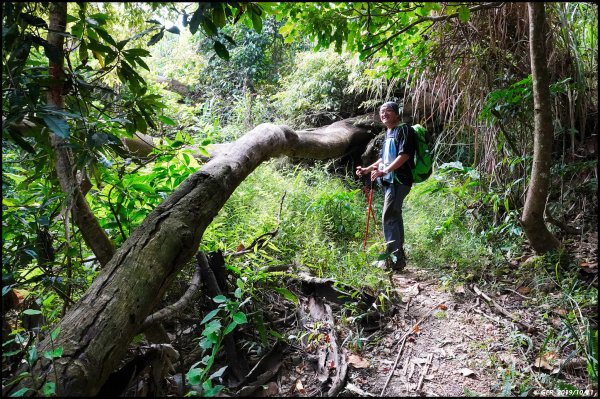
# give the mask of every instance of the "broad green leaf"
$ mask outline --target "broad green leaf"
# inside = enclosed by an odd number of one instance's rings
[[[46,383],[45,383],[43,387],[42,386],[42,391],[45,397],[46,396],[51,396],[55,395],[56,391],[56,386],[55,382],[50,381]]]
[[[208,337],[212,334],[216,334],[220,330],[222,326],[220,320],[213,320],[209,323],[208,323],[202,333],[202,335]]]
[[[39,310],[33,309],[27,309],[23,311],[23,314],[28,315],[36,315],[41,314],[43,313]]]
[[[216,3],[215,7],[213,10],[213,23],[214,23],[216,27],[220,28],[224,26],[226,22],[225,15],[223,7],[223,3]]]
[[[226,335],[230,333],[237,327],[238,323],[234,321],[233,321],[227,326],[228,327],[224,330],[223,335]]]
[[[209,349],[212,347],[214,343],[210,340],[207,338],[203,338],[199,343],[199,347],[203,349]]]
[[[188,166],[190,165],[190,156],[186,153],[184,153],[180,154],[182,155],[184,162],[185,165]]]
[[[50,360],[61,357],[63,352],[63,347],[58,347],[51,351],[45,351],[44,353],[44,357]]]
[[[190,21],[189,22],[189,27],[191,34],[195,34],[203,17],[202,12],[203,14],[203,8],[201,4],[199,4],[198,8],[194,13]]]
[[[32,364],[36,362],[38,358],[37,347],[35,346],[29,347],[27,361],[29,364]]]
[[[216,36],[218,33],[218,29],[212,21],[213,20],[207,19],[209,18],[204,17],[202,21],[202,25],[207,36],[212,37],[212,36]]]
[[[155,44],[159,41],[161,40],[164,35],[164,28],[163,28],[156,34],[151,38],[147,44],[149,46],[151,46]]]
[[[215,40],[214,45],[214,49],[218,56],[223,59],[228,60],[230,59],[229,53],[225,46],[220,42]]]
[[[54,133],[60,137],[65,139],[69,137],[69,126],[67,122],[62,118],[53,115],[43,114],[43,119],[50,130]]]
[[[259,33],[261,32],[263,27],[262,20],[260,16],[254,12],[251,13],[252,24],[255,30]]]
[[[223,303],[227,301],[227,298],[223,295],[218,295],[213,298],[213,301],[216,303]]]
[[[145,193],[155,193],[155,189],[151,186],[147,184],[141,183],[132,183],[130,187]]]
[[[203,324],[211,320],[220,310],[220,308],[217,308],[208,313],[202,320],[200,324]]]
[[[200,378],[203,373],[201,369],[197,368],[192,368],[186,373],[186,377],[190,385],[199,385],[201,381]]]
[[[132,48],[134,49],[129,49],[122,52],[128,55],[132,55],[138,57],[148,57],[152,54],[147,50],[139,48]]]
[[[470,18],[470,12],[469,8],[465,6],[461,6],[458,10],[459,20],[464,23],[468,22]]]
[[[239,324],[243,324],[247,323],[247,318],[244,312],[238,312],[234,314],[233,315],[232,317],[235,322]]]
[[[299,301],[296,295],[295,295],[291,292],[285,288],[284,288],[278,287],[280,288],[275,288],[275,291],[282,295],[285,298],[293,302],[294,304],[298,305]]]
[[[176,122],[166,116],[162,115],[159,115],[158,117],[160,121],[167,125],[174,126],[178,125],[176,123]]]
[[[10,395],[10,397],[20,397],[25,396],[23,395],[31,389],[29,388],[22,388],[15,392]]]
[[[52,340],[56,340],[56,339],[60,333],[61,329],[59,325],[51,334],[51,338]]]
[[[99,26],[96,26],[92,25],[91,28],[95,30],[102,39],[113,46],[117,47],[117,44],[110,34],[103,28]]]
[[[199,145],[198,150],[200,153],[201,154],[206,157],[210,157],[210,153],[207,151],[205,147]]]

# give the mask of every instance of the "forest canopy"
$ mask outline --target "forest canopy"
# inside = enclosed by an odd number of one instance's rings
[[[511,375],[506,394],[520,394],[539,388],[597,389],[597,251],[598,7],[590,3],[421,2],[245,3],[90,3],[6,2],[2,4],[3,110],[2,210],[3,395],[55,395],[139,394],[129,381],[157,359],[172,359],[150,388],[155,396],[172,392],[165,383],[174,373],[185,377],[175,394],[211,396],[223,391],[239,396],[245,387],[258,388],[255,357],[290,344],[290,336],[313,339],[292,329],[289,314],[302,308],[308,289],[345,292],[336,318],[364,321],[392,317],[394,283],[377,265],[385,255],[383,235],[375,226],[368,235],[370,212],[382,215],[382,195],[368,199],[369,182],[356,177],[354,169],[374,161],[385,130],[377,113],[382,102],[397,102],[403,123],[424,125],[434,161],[433,176],[413,186],[404,208],[410,270],[426,270],[445,292],[476,285],[497,293],[507,289],[529,297],[535,315],[524,333],[538,356],[526,351],[535,367]],[[334,344],[340,351],[319,389],[337,395],[346,383],[346,351],[361,352],[349,339]],[[195,335],[186,342],[175,340],[192,320]],[[356,324],[345,324],[347,337],[360,333]],[[565,310],[554,323],[550,309]],[[151,348],[135,357],[129,349]],[[512,339],[514,353],[525,342]],[[584,364],[576,373],[567,365]],[[473,297],[486,298],[472,288]]]

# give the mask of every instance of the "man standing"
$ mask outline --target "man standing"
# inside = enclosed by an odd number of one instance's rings
[[[379,117],[387,129],[386,137],[380,153],[380,158],[375,162],[367,167],[357,166],[356,173],[359,177],[370,172],[372,182],[380,178],[385,192],[382,222],[387,248],[386,266],[397,271],[403,270],[406,265],[406,260],[403,248],[404,240],[404,229],[402,211],[403,203],[411,188],[413,182],[412,173],[414,166],[413,160],[416,146],[414,130],[408,125],[401,122],[398,105],[394,102],[386,102],[380,108]]]

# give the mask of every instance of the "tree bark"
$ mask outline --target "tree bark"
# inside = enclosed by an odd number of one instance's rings
[[[35,363],[31,372],[37,379],[25,378],[10,391],[26,387],[38,390],[48,381],[55,381],[58,396],[94,396],[122,358],[132,338],[168,288],[178,272],[195,254],[205,230],[239,184],[261,163],[273,157],[284,155],[300,158],[322,159],[339,158],[358,145],[365,145],[377,132],[373,118],[360,120],[356,118],[335,123],[329,126],[311,131],[297,132],[286,126],[261,124],[209,161],[197,172],[184,181],[162,204],[155,208],[123,244],[97,277],[80,301],[73,306],[60,322],[60,333],[53,343],[48,337],[38,345],[38,354],[56,347],[63,347],[63,355],[52,364],[42,357]]]
[[[86,243],[96,256],[101,265],[107,264],[115,252],[114,245],[99,224],[98,220],[92,212],[77,182],[72,157],[72,153],[68,145],[68,140],[50,131],[51,144],[54,149],[56,157],[56,170],[58,179],[62,189],[66,196],[66,206],[71,210],[75,223],[79,228]],[[50,21],[48,35],[49,45],[58,49],[62,55],[67,14],[67,2],[59,3],[51,3],[50,12]],[[49,75],[51,84],[48,91],[47,100],[48,105],[61,110],[64,106],[64,99],[62,95],[62,91],[65,74],[62,56],[60,64],[49,58]]]
[[[545,44],[545,16],[544,3],[529,3],[528,4],[529,14],[529,24],[531,65],[533,82],[534,108],[534,148],[532,172],[521,221],[526,235],[536,253],[541,254],[560,248],[560,243],[548,229],[544,222],[544,213],[550,178],[550,169],[552,162],[552,151],[553,131],[551,111],[552,107],[549,86]]]

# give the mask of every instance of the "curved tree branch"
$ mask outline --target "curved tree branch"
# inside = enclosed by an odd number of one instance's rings
[[[190,285],[182,297],[176,302],[159,310],[146,318],[140,327],[140,331],[142,331],[154,324],[171,318],[184,309],[191,301],[199,289],[201,281],[201,268],[199,264],[197,264],[196,269],[191,281]]]
[[[37,346],[41,354],[52,347],[63,347],[63,356],[52,363],[42,357],[32,366],[31,374],[36,376],[36,380],[24,379],[11,390],[27,387],[37,389],[56,378],[57,395],[79,396],[94,396],[125,354],[126,348],[168,288],[178,272],[197,252],[203,233],[241,182],[263,162],[271,158],[285,155],[298,158],[327,159],[342,157],[357,146],[363,146],[378,133],[379,121],[372,115],[368,118],[353,118],[311,131],[297,132],[286,126],[261,124],[242,137],[188,178],[161,204],[155,208],[122,245],[94,281],[80,301],[60,321],[61,334],[52,343],[49,337]]]

